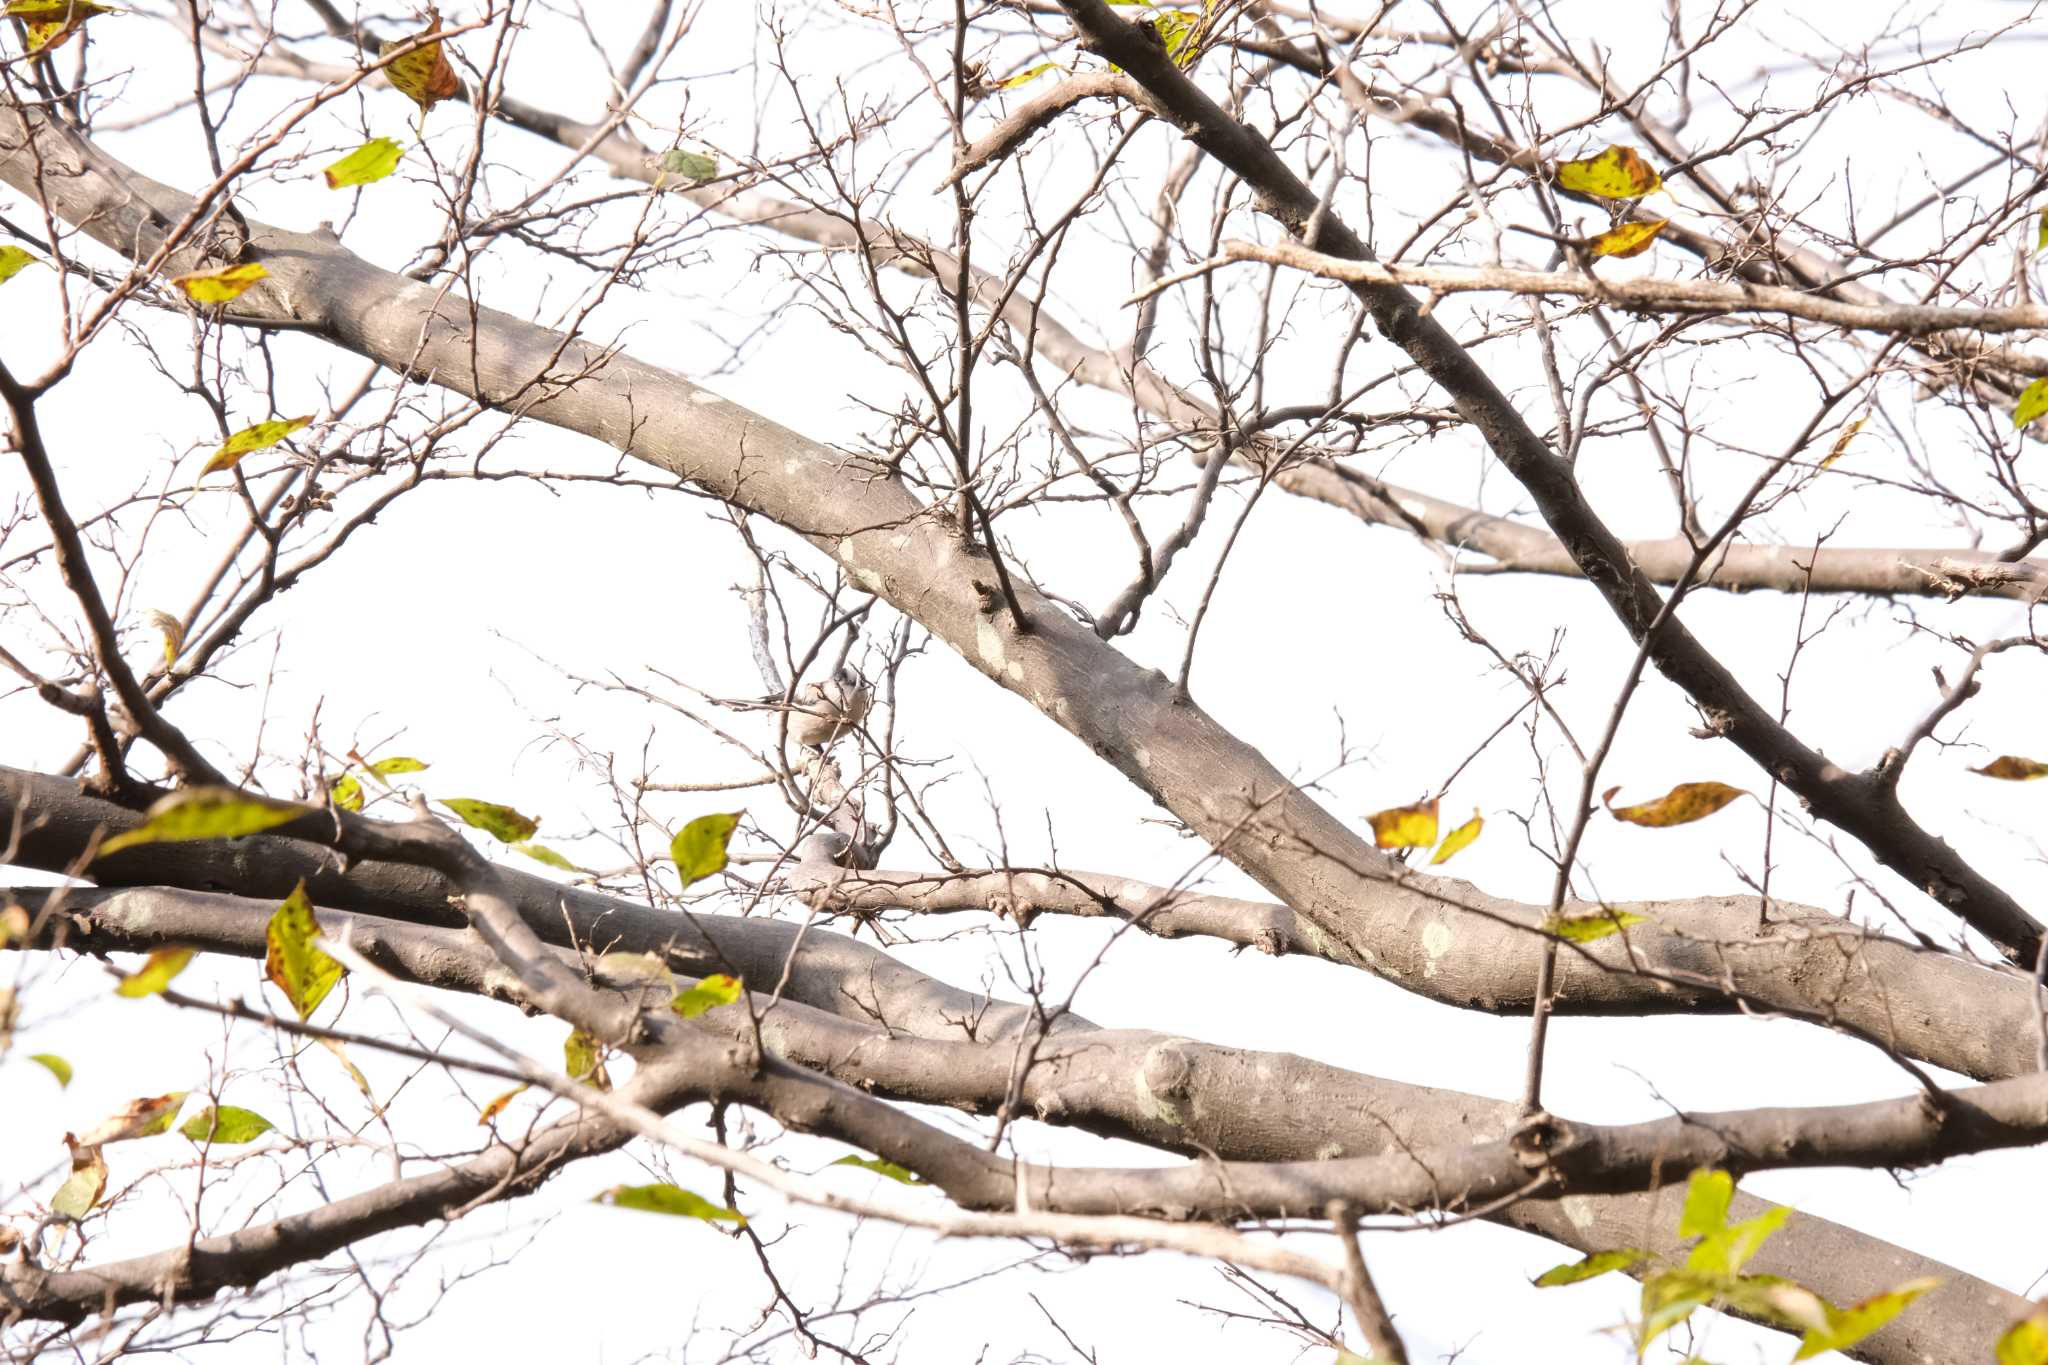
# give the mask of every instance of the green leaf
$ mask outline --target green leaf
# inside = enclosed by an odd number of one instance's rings
[[[2048,378],[2041,378],[2032,382],[2023,390],[2016,403],[2013,420],[2015,429],[2024,428],[2048,411]]]
[[[1844,1309],[1826,1308],[1826,1327],[1806,1332],[1794,1361],[1802,1360],[1831,1351],[1846,1350],[1888,1323],[1916,1299],[1939,1285],[1940,1280],[1922,1277]]]
[[[281,988],[302,1019],[308,1018],[344,974],[343,966],[313,944],[320,931],[303,879],[267,922],[265,976]]]
[[[225,1105],[217,1107],[207,1106],[179,1128],[181,1134],[197,1144],[237,1145],[249,1142],[274,1129],[274,1125],[264,1117],[248,1109]]]
[[[2048,1309],[2037,1308],[2035,1312],[2015,1323],[1997,1341],[1995,1351],[1996,1365],[2048,1365]]]
[[[1182,69],[1190,67],[1201,52],[1194,40],[1201,29],[1201,21],[1194,16],[1177,10],[1162,10],[1154,17],[1153,26],[1162,39],[1169,59]]]
[[[602,1092],[611,1090],[611,1082],[603,1063],[603,1047],[597,1039],[580,1029],[575,1029],[564,1042],[565,1070],[571,1079],[588,1085]]]
[[[1724,1228],[1705,1237],[1688,1256],[1687,1265],[1689,1269],[1709,1274],[1732,1275],[1738,1272],[1791,1215],[1792,1210],[1783,1206],[1777,1206],[1756,1217]]]
[[[56,1078],[61,1088],[67,1088],[74,1074],[73,1068],[67,1060],[55,1054],[41,1053],[29,1055],[28,1060],[44,1067]]]
[[[1642,1284],[1637,1342],[1639,1353],[1660,1335],[1686,1320],[1696,1310],[1714,1301],[1719,1285],[1711,1279],[1683,1270],[1670,1270],[1646,1278]]]
[[[1708,1169],[1694,1171],[1690,1178],[1685,1202],[1678,1227],[1678,1237],[1685,1238],[1707,1235],[1721,1231],[1725,1227],[1727,1213],[1732,1201],[1734,1181],[1727,1172]]]
[[[162,993],[168,985],[189,963],[196,951],[187,947],[163,947],[151,952],[140,969],[122,979],[116,988],[116,995],[129,998],[140,998]]]
[[[353,774],[344,773],[329,786],[329,797],[338,808],[354,812],[362,811],[365,800],[363,786]]]
[[[9,244],[0,247],[0,283],[4,283],[29,265],[40,263],[38,258],[20,246]]]
[[[530,842],[521,841],[511,845],[512,850],[534,860],[566,872],[581,873],[582,869],[557,852],[545,846]]]
[[[1591,1254],[1576,1262],[1558,1265],[1543,1273],[1533,1282],[1536,1287],[1556,1287],[1573,1284],[1615,1271],[1623,1271],[1653,1259],[1651,1252],[1632,1248],[1623,1248]]]
[[[2036,237],[2035,254],[2048,248],[2048,207],[2044,207],[2039,213]]]
[[[743,985],[740,979],[723,973],[703,978],[699,984],[676,996],[672,1003],[673,1010],[686,1019],[695,1018],[713,1008],[734,1003],[741,997]]]
[[[466,824],[485,831],[506,844],[514,844],[528,840],[537,830],[540,821],[524,815],[512,807],[469,798],[450,798],[440,803],[456,813]]]
[[[728,843],[742,816],[742,811],[702,816],[688,823],[671,841],[671,855],[681,875],[685,888],[697,881],[720,872],[727,864]]]
[[[148,843],[239,837],[286,824],[312,813],[310,808],[252,797],[227,787],[193,787],[167,796],[150,807],[146,824],[103,842],[97,856],[104,857],[125,848]]]
[[[368,771],[380,778],[425,771],[429,768],[429,764],[415,757],[403,756],[394,756],[370,763]]]
[[[360,186],[386,178],[395,170],[406,150],[398,143],[387,137],[377,137],[367,142],[326,168],[325,178],[330,189]]]
[[[259,422],[237,432],[219,447],[200,471],[199,478],[218,470],[234,468],[247,454],[274,446],[290,435],[311,424],[315,415],[309,414],[300,417]]]
[[[1649,922],[1648,916],[1630,912],[1603,909],[1583,914],[1547,917],[1541,926],[1544,931],[1568,942],[1585,943],[1597,941],[1634,925]]]
[[[672,1184],[654,1184],[638,1186],[616,1186],[599,1194],[593,1201],[617,1207],[716,1222],[730,1222],[743,1227],[748,1220],[738,1211],[715,1204],[692,1192]]]
[[[864,1157],[850,1154],[834,1160],[827,1166],[846,1166],[860,1168],[909,1186],[917,1186],[931,1183],[901,1165],[880,1158]]]
[[[715,157],[674,148],[662,155],[659,167],[666,173],[678,175],[695,182],[707,180],[718,174],[718,164]]]

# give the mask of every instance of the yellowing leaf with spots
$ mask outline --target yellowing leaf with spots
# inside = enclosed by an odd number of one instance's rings
[[[741,980],[730,975],[718,974],[703,979],[699,984],[676,996],[672,1003],[673,1010],[684,1018],[695,1018],[713,1008],[731,1004],[740,999],[743,989]]]
[[[717,873],[726,867],[729,841],[741,818],[740,811],[703,816],[689,822],[671,841],[671,855],[686,888],[694,882]]]
[[[2048,763],[2017,756],[2008,755],[1996,758],[1984,766],[1968,769],[1971,773],[2008,781],[2026,781],[2048,777]]]
[[[274,446],[290,435],[308,426],[314,419],[312,413],[301,417],[260,422],[236,432],[216,450],[199,474],[200,479],[217,470],[234,468],[247,454]]]
[[[25,249],[12,244],[0,246],[0,283],[4,283],[29,265],[40,263],[39,259]]]
[[[2048,411],[2048,377],[2031,382],[2021,393],[2014,409],[2013,422],[2015,429],[2024,428]]]
[[[611,1082],[603,1063],[603,1047],[597,1039],[581,1029],[575,1029],[564,1042],[565,1070],[571,1079],[588,1085],[600,1091],[610,1091]]]
[[[1609,256],[1619,258],[1634,257],[1647,251],[1657,236],[1668,224],[1667,219],[1624,223],[1589,238],[1587,246],[1595,257]]]
[[[1845,425],[1833,444],[1829,453],[1820,463],[1819,468],[1824,470],[1832,466],[1845,454],[1853,440],[1869,421],[1869,414],[1866,413]]]
[[[6,16],[22,20],[26,30],[26,50],[33,54],[44,54],[61,46],[82,29],[86,21],[99,15],[120,12],[115,7],[99,3],[95,0],[10,0],[3,12]]]
[[[329,785],[329,796],[335,806],[346,811],[358,812],[363,809],[365,802],[364,790],[359,780],[352,774],[344,773]]]
[[[515,844],[528,840],[538,830],[539,820],[524,815],[512,807],[470,798],[449,798],[440,803],[455,812],[467,825],[483,830],[504,843]]]
[[[106,1143],[138,1139],[157,1135],[168,1131],[189,1092],[177,1091],[158,1096],[131,1100],[119,1110],[91,1128],[79,1138],[79,1145],[97,1148]]]
[[[378,137],[367,142],[326,168],[323,175],[330,189],[353,187],[376,182],[393,174],[406,149],[389,137]]]
[[[1635,925],[1648,922],[1648,917],[1635,913],[1603,909],[1587,913],[1546,918],[1541,926],[1543,931],[1566,941],[1581,944],[1597,941]]]
[[[1794,1358],[1794,1362],[1832,1351],[1845,1351],[1889,1322],[1917,1298],[1940,1285],[1936,1278],[1919,1278],[1844,1309],[1823,1304],[1825,1326],[1807,1331]]]
[[[197,272],[174,277],[171,283],[185,293],[193,302],[204,305],[225,303],[237,298],[256,282],[268,277],[269,272],[258,262],[248,262],[205,272]]]
[[[1426,802],[1374,812],[1368,818],[1374,830],[1376,846],[1381,849],[1428,847],[1436,842],[1438,825],[1438,802],[1434,799]]]
[[[265,976],[283,991],[302,1019],[308,1018],[345,973],[343,966],[313,943],[321,931],[302,880],[273,914],[266,927]]]
[[[422,772],[429,768],[429,764],[415,757],[405,756],[394,756],[377,760],[368,765],[369,772],[379,778]]]
[[[424,115],[435,103],[461,93],[462,85],[448,61],[441,42],[434,38],[389,61],[384,70],[391,84],[419,105]],[[428,26],[415,35],[382,44],[379,57],[386,57],[415,39],[430,38],[441,31],[441,19],[436,8],[428,6]]]
[[[103,842],[97,856],[105,857],[124,848],[147,843],[230,838],[255,833],[294,821],[311,813],[311,808],[253,797],[227,787],[193,787],[170,795],[150,806],[146,824]]]
[[[187,947],[164,947],[151,952],[141,968],[121,980],[116,989],[116,995],[129,998],[139,998],[161,994],[175,977],[184,970],[195,954],[195,950]]]
[[[1638,152],[1629,147],[1614,145],[1593,157],[1563,162],[1558,165],[1556,181],[1559,187],[1567,191],[1614,199],[1638,198],[1662,188],[1661,177]]]
[[[1484,820],[1476,809],[1473,817],[1447,835],[1430,860],[1432,866],[1444,863],[1475,841],[1483,830]]]
[[[1614,786],[1603,793],[1602,800],[1615,818],[1633,824],[1649,827],[1666,827],[1690,823],[1706,818],[1747,792],[1721,783],[1709,781],[1679,784],[1664,796],[1650,802],[1619,808],[1613,806],[1612,799],[1621,788]]]

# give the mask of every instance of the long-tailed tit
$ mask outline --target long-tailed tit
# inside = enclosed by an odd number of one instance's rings
[[[867,715],[873,700],[872,688],[849,666],[842,666],[828,679],[806,685],[796,693],[789,719],[789,733],[801,746],[824,751],[860,723]]]

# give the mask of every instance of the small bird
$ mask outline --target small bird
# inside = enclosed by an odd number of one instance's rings
[[[851,666],[843,665],[828,679],[806,685],[797,692],[789,719],[789,734],[803,747],[824,751],[860,723],[867,715],[873,700],[872,689]]]

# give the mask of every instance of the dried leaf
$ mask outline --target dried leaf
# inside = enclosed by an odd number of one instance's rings
[[[1476,808],[1473,817],[1447,835],[1430,860],[1432,866],[1444,863],[1475,841],[1483,831],[1484,821]]]
[[[1819,468],[1824,470],[1832,466],[1845,454],[1854,438],[1865,426],[1869,420],[1869,414],[1865,413],[1844,426],[1831,448],[1830,452],[1820,463]]]
[[[1667,219],[1622,223],[1587,240],[1587,246],[1595,257],[1630,258],[1648,251],[1657,236],[1668,224]]]
[[[342,965],[313,944],[321,932],[302,879],[267,922],[265,976],[282,990],[302,1020],[308,1018],[346,972]]]
[[[1662,188],[1661,176],[1631,147],[1612,145],[1594,157],[1559,163],[1555,182],[1564,190],[1612,199],[1628,199],[1641,197]]]
[[[190,273],[172,278],[171,283],[182,291],[195,303],[205,305],[226,303],[238,297],[259,280],[267,278],[269,273],[259,262],[247,262],[211,271]]]
[[[2007,755],[1996,758],[1984,766],[1968,769],[1971,773],[2009,781],[2025,781],[2048,777],[2048,763],[2017,756]]]
[[[341,1042],[337,1039],[324,1037],[318,1040],[338,1061],[358,1089],[371,1104],[373,1110],[381,1111],[374,1098],[369,1081],[362,1071],[349,1058]]]
[[[78,1143],[68,1132],[64,1137],[71,1154],[71,1173],[50,1200],[52,1212],[80,1220],[96,1205],[104,1192],[108,1177],[108,1169],[96,1146]]]
[[[230,787],[193,787],[174,793],[151,805],[145,825],[106,840],[98,851],[101,858],[125,848],[146,843],[232,838],[259,832],[305,817],[312,808],[248,796]]]
[[[315,419],[311,413],[300,417],[259,422],[236,432],[216,450],[199,473],[200,478],[218,470],[233,468],[249,453],[274,446],[291,434],[308,426]]]
[[[122,980],[116,988],[116,995],[129,998],[139,998],[161,994],[178,974],[184,970],[196,953],[191,947],[173,947],[157,948],[149,954],[142,967]]]
[[[1718,782],[1707,781],[1679,784],[1663,797],[1647,803],[1618,808],[1613,806],[1612,797],[1621,789],[1614,786],[1603,793],[1602,799],[1614,817],[1625,822],[1647,827],[1668,827],[1695,822],[1715,813],[1734,800],[1749,793]]]
[[[363,144],[325,169],[324,176],[330,189],[354,187],[376,182],[393,174],[406,149],[390,137],[377,137]]]
[[[184,625],[177,617],[158,609],[151,609],[145,612],[145,619],[161,634],[165,671],[169,672],[175,663],[184,641]]]
[[[1376,846],[1381,849],[1428,847],[1436,842],[1438,825],[1438,800],[1432,799],[1426,802],[1378,811],[1368,817],[1374,831]]]

